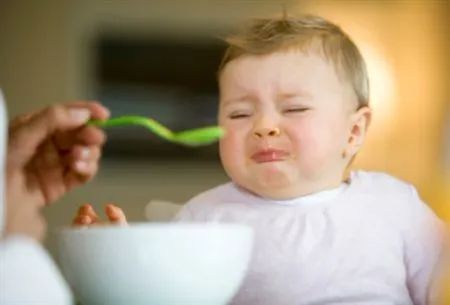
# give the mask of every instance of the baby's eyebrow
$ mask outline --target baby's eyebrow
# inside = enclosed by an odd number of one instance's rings
[[[221,107],[225,107],[229,105],[229,104],[244,103],[255,103],[257,100],[253,95],[249,94],[243,94],[245,95],[230,98],[224,99],[221,100]],[[278,100],[284,100],[294,98],[304,98],[308,99],[312,97],[312,95],[308,92],[303,90],[301,91],[297,91],[278,94],[277,99]]]
[[[236,97],[225,99],[221,101],[222,106],[225,106],[231,103],[240,103],[249,102],[253,100],[252,96],[248,94],[247,94],[245,95],[244,95]]]
[[[311,98],[311,94],[305,91],[295,91],[297,92],[283,93],[279,95],[279,99],[288,99],[300,97],[305,98]]]

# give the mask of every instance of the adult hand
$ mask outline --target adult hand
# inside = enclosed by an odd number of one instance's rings
[[[98,103],[84,102],[76,102],[67,104],[48,107],[41,111],[21,116],[12,121],[10,125],[6,167],[7,180],[6,197],[6,218],[5,235],[12,234],[24,234],[41,241],[45,234],[45,222],[40,214],[41,207],[53,202],[74,188],[92,179],[98,170],[98,163],[105,138],[103,131],[95,127],[85,125],[89,119],[106,119],[109,115],[109,111]]]

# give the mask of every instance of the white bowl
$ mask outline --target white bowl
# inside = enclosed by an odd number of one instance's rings
[[[62,271],[72,288],[78,301],[85,305],[138,305],[142,304],[163,305],[204,305],[220,305],[227,304],[236,292],[245,274],[251,254],[253,233],[249,227],[235,224],[161,224],[132,224],[127,227],[112,226],[91,228],[63,229],[58,238],[59,256]]]

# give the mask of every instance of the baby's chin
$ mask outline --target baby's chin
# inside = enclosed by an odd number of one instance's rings
[[[329,189],[336,186],[331,186],[327,181],[314,181],[304,176],[299,175],[299,172],[295,172],[278,167],[268,167],[263,170],[253,171],[242,180],[240,181],[235,180],[244,188],[259,196],[270,199],[279,200],[284,200],[296,198],[312,194],[322,190]]]
[[[282,171],[273,170],[271,171],[266,170],[254,176],[257,179],[253,178],[248,185],[243,186],[248,189],[254,193],[262,197],[267,198],[279,200],[295,198],[301,195],[299,192],[298,183],[296,183],[296,179],[294,179]]]

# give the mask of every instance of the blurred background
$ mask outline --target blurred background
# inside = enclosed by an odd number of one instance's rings
[[[367,143],[358,157],[355,167],[388,172],[414,184],[426,202],[444,219],[450,220],[450,60],[450,1],[416,0],[390,1],[163,1],[43,0],[39,1],[1,0],[0,5],[0,85],[6,97],[10,117],[51,104],[77,99],[99,99],[112,110],[113,116],[131,113],[151,116],[175,129],[214,124],[217,101],[215,74],[224,46],[221,39],[248,18],[280,15],[284,9],[291,15],[306,13],[318,14],[338,24],[354,39],[367,61],[372,89],[371,102],[374,109],[374,116]],[[217,147],[189,150],[160,142],[142,129],[117,129],[110,132],[100,172],[92,183],[72,193],[45,211],[51,233],[58,227],[69,224],[79,205],[88,202],[101,209],[105,202],[114,202],[122,206],[131,221],[142,221],[148,218],[154,221],[167,219],[177,206],[166,207],[160,200],[181,204],[197,193],[228,180],[218,161]],[[50,234],[46,244],[53,253],[54,236]],[[154,211],[146,205],[154,201]]]

